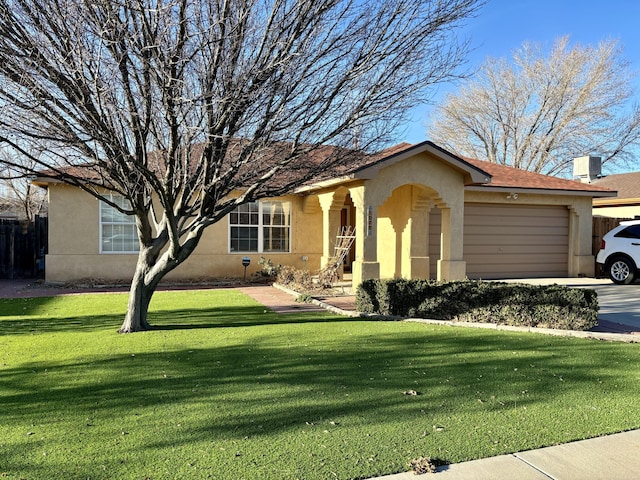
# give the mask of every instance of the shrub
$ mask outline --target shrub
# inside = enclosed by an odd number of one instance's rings
[[[496,282],[468,281],[439,282],[427,280],[380,280],[374,279],[363,282],[358,288],[356,294],[356,307],[361,313],[464,321],[578,330],[587,330],[597,324],[598,305],[596,292],[588,289],[570,288],[558,285],[542,286]]]
[[[313,297],[308,294],[304,293],[301,294],[294,300],[298,303],[305,303],[307,304],[312,302],[313,298]]]
[[[322,269],[318,272],[318,284],[323,288],[331,288],[335,282],[337,282],[340,278],[339,274],[338,269],[329,266]]]
[[[282,267],[281,265],[275,265],[271,260],[261,256],[258,263],[261,267],[258,273],[265,277],[271,277],[269,278],[277,277]]]
[[[313,285],[311,274],[305,270],[300,270],[293,267],[284,265],[280,268],[277,277],[277,282],[282,285],[288,286],[292,286],[300,290],[308,290],[312,289]]]

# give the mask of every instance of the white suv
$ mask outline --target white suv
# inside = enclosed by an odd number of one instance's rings
[[[640,220],[634,220],[621,222],[619,226],[613,229],[604,235],[601,246],[596,258],[596,262],[602,265],[604,271],[614,283],[621,284],[629,284],[634,281],[638,272],[638,265],[640,265]]]

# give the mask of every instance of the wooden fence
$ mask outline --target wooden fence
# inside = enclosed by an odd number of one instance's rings
[[[44,256],[47,251],[47,217],[37,217],[33,223],[27,223],[16,220],[0,219],[0,278],[8,279],[19,278],[34,278],[44,276]]]

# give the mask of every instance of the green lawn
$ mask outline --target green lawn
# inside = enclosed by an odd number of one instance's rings
[[[430,456],[441,462],[457,462],[543,446],[640,427],[640,345],[397,322],[356,320],[325,314],[276,315],[234,290],[188,292],[159,292],[152,302],[151,322],[159,329],[130,335],[117,335],[126,303],[126,294],[104,294],[50,298],[0,300],[0,477],[33,479],[353,479],[404,471],[412,458]],[[420,395],[402,394],[413,389]]]

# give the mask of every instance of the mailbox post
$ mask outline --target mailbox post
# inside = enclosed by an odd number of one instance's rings
[[[250,264],[251,260],[250,257],[244,256],[246,257],[242,257],[242,264],[244,268],[244,280],[246,283],[246,272],[247,268]]]

